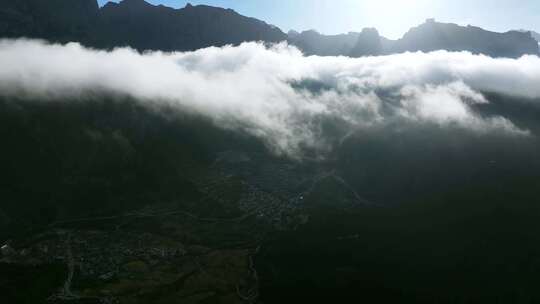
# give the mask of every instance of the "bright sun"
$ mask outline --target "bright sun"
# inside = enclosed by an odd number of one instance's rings
[[[428,18],[434,17],[433,9],[437,0],[349,0],[352,6],[360,16],[357,22],[366,25],[372,26],[378,28],[382,33],[398,38],[399,35],[403,34],[404,30],[421,22]]]
[[[367,10],[372,12],[376,12],[376,14],[394,15],[396,16],[405,14],[406,15],[413,14],[422,9],[433,0],[369,0],[367,1],[359,1],[362,7]]]

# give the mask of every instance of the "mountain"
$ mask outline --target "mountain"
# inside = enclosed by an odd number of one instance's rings
[[[358,57],[374,55],[381,55],[383,52],[383,38],[379,34],[377,30],[373,28],[366,28],[359,34],[357,43],[351,51],[350,56],[354,57]]]
[[[465,51],[497,57],[508,57],[515,58],[527,54],[539,54],[538,43],[532,38],[530,34],[518,31],[511,31],[504,33],[499,33],[487,31],[478,27],[469,26],[465,27],[450,23],[441,23],[429,18],[425,23],[411,29],[399,40],[390,40],[380,36],[376,29],[365,29],[360,33],[352,33],[340,35],[323,35],[313,31],[308,31],[297,34],[289,35],[289,42],[297,46],[306,54],[323,56],[332,55],[339,55],[357,57],[372,55],[390,54],[420,51],[427,52],[439,50],[458,51]]]
[[[0,37],[25,37],[46,39],[59,42],[78,41],[86,45],[98,48],[111,48],[121,46],[128,46],[141,50],[186,51],[212,46],[235,45],[248,41],[278,42],[287,40],[308,55],[333,56],[341,55],[354,57],[420,51],[428,52],[437,50],[466,51],[497,57],[519,57],[525,54],[539,54],[538,43],[531,35],[539,39],[538,34],[518,31],[499,33],[487,31],[478,27],[436,22],[429,18],[425,23],[411,29],[400,39],[393,41],[380,36],[376,29],[364,29],[361,33],[355,32],[338,35],[323,35],[313,30],[300,33],[292,31],[287,35],[278,28],[256,19],[243,16],[232,10],[202,5],[194,6],[190,4],[181,9],[152,5],[142,0],[125,0],[119,3],[110,2],[100,9],[96,0],[1,0],[0,5]]]
[[[381,55],[384,47],[389,40],[380,36],[377,30],[373,28],[367,28],[359,32],[350,32],[346,34],[330,35],[323,35],[314,30],[310,30],[299,33],[294,31],[290,31],[288,40],[290,44],[294,45],[300,49],[307,55],[330,56],[347,56],[358,57],[372,55]]]
[[[521,29],[522,30],[517,30],[520,32],[526,33],[530,33],[533,38],[539,43],[540,43],[540,33],[538,33],[534,31],[530,31]]]
[[[531,34],[533,38],[535,38],[540,44],[540,33],[539,33],[532,31],[531,30]]]
[[[260,303],[349,303],[348,298],[373,303],[472,303],[493,303],[493,299],[507,299],[519,292],[533,299],[540,299],[537,286],[539,241],[540,145],[535,131],[532,136],[517,137],[500,134],[486,137],[429,123],[425,128],[399,124],[370,130],[359,128],[337,145],[334,158],[320,162],[298,162],[273,156],[257,138],[217,127],[212,121],[156,104],[148,107],[129,97],[95,93],[84,99],[0,97],[1,144],[0,157],[0,246],[8,246],[0,256],[0,292],[7,303],[67,303],[47,300],[70,287],[82,299],[70,303],[244,303],[260,294]],[[506,117],[529,130],[529,121],[538,126],[539,102],[486,96],[491,101],[470,109],[482,117]]]
[[[511,31],[504,33],[499,33],[487,31],[481,28],[469,25],[465,27],[450,23],[441,23],[437,22],[433,19],[428,19],[425,23],[408,31],[402,38],[396,41],[389,51],[391,53],[397,53],[409,51],[422,51],[426,52],[444,49],[450,51],[469,51],[473,53],[485,54],[494,57],[510,57],[515,58],[527,54],[539,54],[538,44],[529,33],[524,33],[517,31]]]
[[[87,41],[90,37],[92,26],[95,22],[99,12],[99,8],[96,0],[0,0],[0,36],[5,37],[16,38],[21,36],[46,39],[63,42],[72,40],[81,41]]]
[[[53,0],[49,1],[35,0],[1,0],[0,5],[0,37],[23,37],[38,38],[61,42],[78,41],[89,46],[101,48],[109,48],[121,46],[129,46],[140,50],[187,51],[212,46],[220,46],[228,44],[238,44],[248,41],[278,42],[285,40],[287,36],[278,28],[256,19],[243,16],[232,10],[201,5],[197,6],[188,5],[182,9],[174,9],[160,5],[154,6],[142,0],[124,0],[118,4],[110,2],[100,9],[96,0]]]
[[[197,6],[188,5],[182,9],[175,9],[162,6],[154,6],[142,0],[125,0],[118,4],[110,2],[100,10],[94,44],[99,47],[114,47],[120,45],[128,45],[137,49],[157,49],[166,51],[179,50],[192,50],[212,46],[220,46],[228,44],[239,44],[246,41],[278,42],[286,39],[286,35],[281,30],[262,21],[240,15],[233,10],[201,5]]]
[[[330,35],[323,35],[314,30],[308,30],[301,33],[290,31],[288,41],[299,48],[307,55],[331,56],[348,55],[356,44],[358,43],[359,36],[360,34],[356,32],[349,32],[348,34]]]

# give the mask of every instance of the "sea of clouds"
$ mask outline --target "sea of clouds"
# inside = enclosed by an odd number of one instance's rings
[[[331,149],[325,127],[327,120],[340,126],[339,136],[344,137],[358,129],[397,123],[437,126],[443,128],[457,128],[480,134],[503,133],[513,136],[530,136],[530,131],[519,127],[503,115],[481,116],[473,110],[475,105],[490,103],[483,94],[493,93],[531,100],[540,98],[540,57],[528,55],[518,59],[497,59],[465,52],[408,53],[395,55],[363,58],[305,56],[294,47],[284,44],[268,46],[258,43],[245,43],[239,46],[214,47],[186,53],[147,52],[142,54],[129,48],[120,48],[109,51],[89,49],[75,43],[63,45],[34,40],[0,40],[0,96],[38,99],[45,102],[68,98],[72,100],[100,92],[130,96],[149,106],[171,105],[182,111],[198,114],[210,119],[219,127],[246,132],[261,139],[276,153],[294,156],[306,148],[323,151]]]

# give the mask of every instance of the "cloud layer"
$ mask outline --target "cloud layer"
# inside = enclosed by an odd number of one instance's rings
[[[155,52],[142,54],[126,48],[109,51],[99,51],[85,48],[77,44],[55,45],[33,40],[1,40],[0,45],[0,94],[6,97],[21,96],[51,100],[66,98],[75,99],[97,91],[131,96],[149,105],[171,104],[181,110],[199,114],[209,118],[219,127],[246,132],[265,141],[274,152],[297,156],[306,148],[321,151],[329,150],[333,141],[359,129],[399,122],[434,125],[446,128],[458,128],[482,134],[495,132],[518,136],[528,134],[527,130],[518,129],[513,122],[502,116],[483,117],[472,110],[475,105],[489,103],[481,93],[486,92],[524,98],[540,98],[540,57],[526,56],[519,59],[496,59],[464,52],[409,53],[396,55],[355,59],[344,57],[305,57],[296,49],[284,44],[268,47],[255,43],[246,43],[236,47],[210,48],[188,53],[167,53]],[[328,137],[328,123],[335,132]]]

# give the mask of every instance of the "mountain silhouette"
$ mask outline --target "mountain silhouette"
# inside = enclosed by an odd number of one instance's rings
[[[182,9],[174,9],[163,6],[154,6],[142,0],[125,0],[118,4],[110,2],[100,9],[95,36],[94,46],[110,48],[120,45],[127,45],[142,50],[155,49],[167,51],[187,51],[212,46],[221,46],[229,44],[237,45],[243,42],[250,41],[278,42],[286,39],[286,35],[277,28],[257,19],[245,17],[232,10],[202,5],[196,6],[188,5]]]
[[[286,40],[287,35],[277,28],[262,21],[240,15],[233,10],[201,5],[197,6],[188,5],[182,9],[174,9],[160,5],[154,6],[142,0],[125,0],[119,3],[110,2],[100,9],[96,0],[1,0],[0,5],[0,37],[16,38],[20,37],[39,38],[57,42],[78,41],[88,46],[100,48],[111,48],[121,46],[128,46],[141,50],[186,51],[212,46],[234,45],[249,41],[277,42]]]
[[[426,52],[444,49],[450,51],[468,51],[474,53],[488,55],[494,57],[519,57],[526,54],[538,54],[538,44],[529,33],[524,33],[517,31],[511,31],[504,33],[499,33],[487,31],[481,28],[469,25],[465,27],[450,23],[441,23],[437,22],[433,19],[428,19],[425,23],[408,31],[403,37],[395,42],[388,52],[397,53],[408,51],[421,51]]]
[[[351,32],[347,34],[331,35],[323,35],[314,30],[310,30],[300,33],[290,30],[288,42],[300,48],[306,55],[333,56],[346,55],[350,53],[354,46],[358,43],[359,37],[359,33],[355,32]]]
[[[354,57],[358,57],[372,55],[380,55],[384,52],[383,43],[383,38],[379,34],[377,30],[373,28],[365,28],[359,35],[357,43],[351,51],[350,56]]]
[[[58,42],[77,41],[85,42],[90,40],[92,25],[96,22],[100,8],[95,0],[0,0],[0,37],[15,38],[21,37],[40,38]]]
[[[211,46],[235,45],[249,41],[260,41],[268,43],[287,41],[308,55],[357,57],[419,51],[427,52],[436,50],[465,51],[497,57],[508,57],[515,58],[527,54],[539,54],[538,42],[533,38],[540,39],[538,34],[532,32],[514,31],[503,33],[490,32],[478,27],[436,22],[434,19],[428,19],[425,23],[411,29],[399,40],[390,40],[383,37],[374,29],[365,29],[361,32],[353,32],[337,35],[323,35],[313,30],[300,33],[293,31],[286,34],[276,27],[259,20],[241,15],[233,10],[202,5],[194,6],[190,4],[181,9],[175,9],[161,5],[156,6],[141,0],[125,0],[119,3],[109,2],[100,9],[96,0],[0,0],[0,37],[14,38],[23,37],[44,39],[55,42],[63,42],[76,41],[91,47],[108,49],[116,47],[127,46],[140,50],[189,51]]]
[[[336,35],[326,36],[313,31],[307,31],[293,36],[289,35],[289,41],[298,47],[307,54],[323,56],[330,55],[341,55],[355,57],[422,51],[427,52],[439,50],[458,51],[467,51],[477,54],[483,54],[495,57],[508,57],[515,58],[523,55],[539,53],[538,42],[533,38],[535,34],[531,32],[511,31],[504,33],[490,32],[475,26],[460,26],[456,24],[437,22],[433,19],[428,19],[425,23],[411,29],[399,40],[390,40],[379,35],[376,29],[365,29],[360,33],[351,33],[343,35]]]

